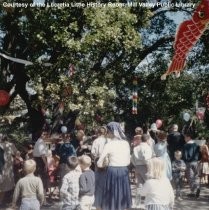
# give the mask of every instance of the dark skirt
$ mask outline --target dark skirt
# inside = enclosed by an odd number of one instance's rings
[[[100,208],[101,209],[102,202],[103,198],[103,190],[105,185],[106,177],[106,172],[108,172],[104,169],[105,170],[100,170],[96,169],[95,172],[95,199],[93,207],[94,205],[96,208]]]
[[[102,207],[101,205],[102,210],[122,210],[126,209],[131,208],[132,202],[131,192],[129,176],[129,172],[128,167],[115,167],[109,166],[107,169],[106,179],[103,191]]]

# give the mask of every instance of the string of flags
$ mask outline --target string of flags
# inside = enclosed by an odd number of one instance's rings
[[[138,103],[138,94],[137,90],[138,82],[136,76],[133,80],[133,84],[132,99],[132,113],[133,115],[137,115],[138,113],[137,107]]]

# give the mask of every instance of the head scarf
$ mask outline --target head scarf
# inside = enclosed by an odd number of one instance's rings
[[[111,122],[107,124],[107,130],[114,134],[115,138],[119,139],[120,140],[126,140],[126,137],[123,130],[118,122]]]

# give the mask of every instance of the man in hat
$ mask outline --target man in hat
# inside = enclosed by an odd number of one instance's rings
[[[178,126],[177,124],[173,124],[171,128],[171,131],[167,137],[168,149],[169,154],[171,161],[174,161],[175,159],[175,154],[174,156],[175,151],[180,150],[178,151],[182,151],[183,146],[185,142],[184,143],[184,138],[182,134],[179,132],[178,131]]]

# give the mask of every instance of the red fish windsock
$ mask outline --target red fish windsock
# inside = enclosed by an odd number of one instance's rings
[[[181,71],[182,71],[185,66],[186,62],[186,58],[189,52],[192,48],[197,42],[203,33],[207,28],[207,26],[209,23],[209,0],[202,0],[200,4],[197,7],[192,16],[192,20],[187,20],[181,23],[176,33],[176,35],[175,40],[173,45],[175,52],[173,59],[170,65],[165,73],[161,77],[162,80],[165,80],[167,75],[168,75],[175,72],[177,76],[179,76]]]

